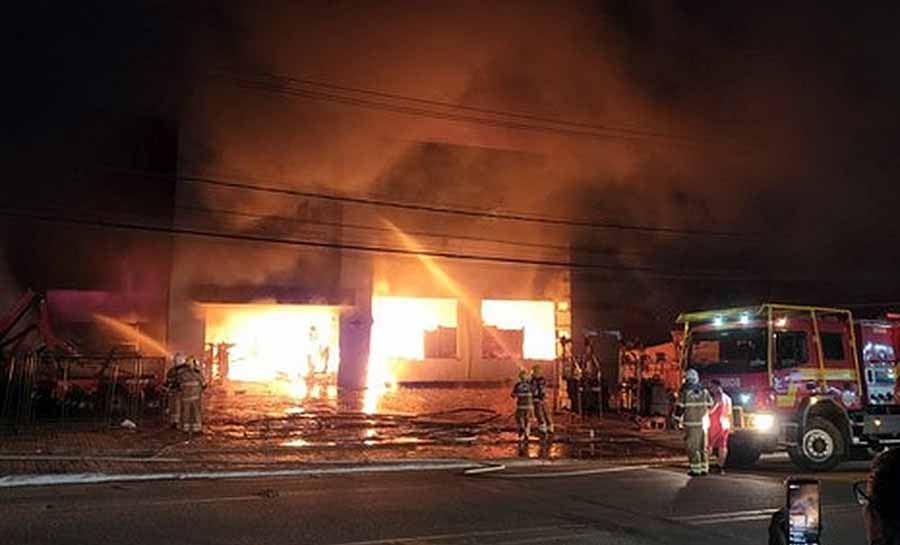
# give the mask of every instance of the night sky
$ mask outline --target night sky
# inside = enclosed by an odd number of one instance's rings
[[[91,204],[101,189],[72,174],[88,164],[105,164],[104,148],[84,144],[83,128],[109,116],[133,113],[161,118],[179,128],[181,167],[189,172],[343,194],[378,196],[422,204],[526,214],[606,224],[608,228],[547,228],[547,240],[564,240],[575,248],[567,258],[579,264],[580,304],[606,309],[608,324],[649,340],[662,339],[678,311],[770,301],[858,305],[858,312],[876,313],[900,301],[897,191],[900,77],[896,69],[900,43],[895,2],[832,7],[820,2],[425,2],[264,2],[193,3],[159,2],[31,2],[7,12],[7,115],[4,148],[13,151],[5,209],[46,204],[55,193]],[[507,240],[535,240],[535,227],[502,221],[495,229]],[[455,219],[434,220],[434,231],[453,234]],[[490,253],[518,258],[525,249],[506,246]],[[0,273],[0,281],[22,283],[7,270]],[[211,196],[199,193],[196,202],[209,204]],[[9,240],[0,257],[9,261]]]

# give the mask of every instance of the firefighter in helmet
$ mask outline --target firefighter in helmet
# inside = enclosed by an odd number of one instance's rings
[[[511,397],[516,399],[516,421],[520,448],[527,444],[530,433],[530,421],[533,411],[533,398],[531,380],[528,372],[524,369],[519,372],[519,380],[514,386],[511,395]]]
[[[686,447],[690,465],[689,476],[703,476],[709,473],[709,463],[707,447],[707,434],[709,427],[709,413],[715,402],[710,393],[700,382],[698,372],[694,369],[688,369],[685,376],[685,383],[682,387],[675,408],[675,417],[684,426]]]
[[[184,432],[202,432],[202,393],[206,386],[196,358],[190,356],[186,364],[177,368],[176,379],[181,400],[180,421],[180,429]]]
[[[181,400],[177,377],[179,369],[187,365],[187,361],[183,354],[177,352],[173,358],[173,366],[167,371],[165,384],[166,392],[166,409],[170,426],[176,428],[180,428]]]
[[[532,372],[532,377],[531,381],[534,412],[538,422],[540,432],[545,436],[553,431],[553,424],[550,412],[547,407],[546,394],[546,380],[543,374],[543,368],[539,365],[534,365]]]

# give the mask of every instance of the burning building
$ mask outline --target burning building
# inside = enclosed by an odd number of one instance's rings
[[[433,213],[392,211],[390,218],[379,216],[377,245],[370,238],[372,210],[324,199],[254,193],[253,214],[235,214],[228,229],[238,228],[252,240],[238,242],[190,237],[176,238],[172,273],[169,330],[170,345],[182,351],[199,352],[205,348],[212,362],[218,350],[228,350],[227,376],[233,380],[294,382],[377,388],[400,383],[495,383],[513,379],[520,368],[542,364],[553,378],[559,337],[571,335],[569,272],[565,268],[540,264],[536,258],[548,258],[543,247],[534,254],[534,264],[507,263],[469,258],[502,243],[482,235],[496,229],[489,217],[453,222],[453,240],[438,240],[426,231],[437,223]],[[178,220],[202,231],[222,229],[223,215],[212,210],[241,208],[238,200],[247,190],[217,187],[203,193],[204,207]],[[477,150],[468,154],[496,158],[497,150]],[[198,195],[186,192],[179,195],[179,201],[193,202]],[[253,242],[254,233],[265,234],[268,240]],[[539,240],[546,240],[546,233],[532,233]]]

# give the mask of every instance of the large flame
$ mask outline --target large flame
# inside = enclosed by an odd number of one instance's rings
[[[524,339],[521,353],[524,359],[539,360],[552,360],[556,357],[555,322],[555,303],[550,301],[508,300],[484,300],[482,304],[482,318],[485,325],[494,326],[500,329],[524,329]]]
[[[374,296],[372,300],[372,326],[366,390],[363,405],[363,411],[370,414],[377,411],[379,400],[386,391],[396,386],[396,379],[391,367],[392,360],[398,359],[413,360],[421,360],[425,358],[425,331],[435,331],[438,327],[457,327],[457,303],[455,299],[391,297]]]
[[[330,379],[336,376],[339,359],[339,307],[313,305],[204,305],[206,312],[206,343],[230,343],[228,378],[232,380],[262,382],[280,379],[296,384],[289,391],[304,398],[309,392],[303,381],[314,376]]]

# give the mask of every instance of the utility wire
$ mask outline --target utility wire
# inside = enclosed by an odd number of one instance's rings
[[[515,211],[497,212],[480,209],[472,209],[424,203],[418,203],[377,198],[344,195],[307,190],[279,187],[193,174],[173,176],[142,170],[103,167],[107,171],[145,177],[222,187],[231,189],[261,192],[303,198],[360,205],[453,215],[502,221],[510,221],[606,230],[629,231],[644,233],[677,236],[703,236],[758,241],[758,233],[700,229],[593,221],[561,217],[535,215]]]
[[[518,119],[564,127],[569,127],[596,132],[617,133],[633,137],[655,138],[693,143],[720,143],[721,139],[714,140],[708,137],[698,137],[667,133],[641,128],[596,124],[536,115],[529,113],[472,106],[397,94],[365,88],[346,86],[328,82],[261,72],[251,73],[223,69],[212,73],[214,77],[258,78],[259,83],[281,85],[287,83],[338,92],[374,97],[380,99],[404,102],[445,109]]]
[[[636,232],[669,235],[702,236],[728,238],[750,238],[752,234],[739,232],[652,226],[645,225],[590,221],[557,217],[535,216],[512,212],[492,212],[481,210],[464,209],[427,204],[418,204],[370,198],[345,196],[311,191],[259,185],[192,175],[177,176],[178,181],[235,189],[354,204],[443,214],[486,219],[561,226]]]
[[[516,240],[430,232],[403,229],[406,235],[425,238],[432,238],[470,242],[481,242],[493,244],[549,250],[563,252],[573,252],[581,254],[611,256],[646,256],[645,252],[622,250],[603,250],[581,246],[574,246],[559,244],[551,244]],[[235,210],[184,205],[174,208],[193,213],[205,213],[213,216],[217,214],[228,215],[256,220],[273,220],[290,223],[378,232],[392,234],[396,232],[391,228],[341,222],[331,222],[289,217],[272,214],[264,214],[245,212]]]
[[[358,107],[433,119],[477,124],[491,127],[538,132],[574,137],[584,137],[598,140],[615,141],[632,145],[649,137],[643,135],[601,132],[562,126],[536,125],[513,119],[489,118],[459,113],[443,112],[402,104],[390,104],[357,97],[343,96],[325,92],[306,89],[294,88],[284,84],[270,83],[246,78],[230,77],[222,80],[240,88],[267,92],[282,95],[336,103]],[[698,146],[701,142],[679,142],[683,145]]]
[[[100,218],[92,219],[75,218],[41,213],[25,213],[20,210],[0,209],[0,216],[14,217],[26,220],[127,230],[172,235],[179,235],[230,240],[277,244],[335,250],[398,255],[416,257],[428,257],[466,261],[547,267],[552,268],[601,270],[616,272],[630,272],[641,273],[661,278],[703,280],[751,281],[753,277],[740,277],[693,273],[670,273],[646,267],[638,267],[603,265],[535,259],[527,259],[504,256],[474,255],[450,252],[408,250],[401,248],[283,238],[255,235],[217,232],[191,228],[148,225],[108,220]]]

